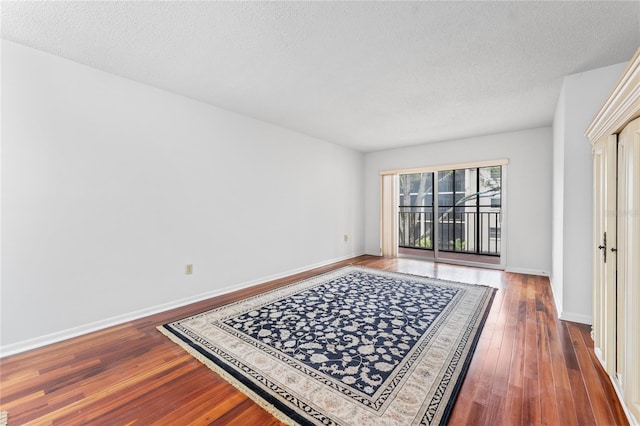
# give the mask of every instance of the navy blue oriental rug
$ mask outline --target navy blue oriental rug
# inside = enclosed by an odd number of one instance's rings
[[[430,425],[446,423],[470,361],[496,290],[490,287],[452,282],[360,267],[350,266],[161,326],[159,330],[282,421],[289,424],[353,425]]]

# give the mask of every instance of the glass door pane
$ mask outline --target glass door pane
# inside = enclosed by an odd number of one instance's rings
[[[483,254],[500,254],[501,229],[502,185],[502,166],[487,167],[479,168],[479,213],[478,224],[479,228],[478,237],[480,244],[478,249],[478,253]]]
[[[443,251],[470,252],[476,252],[476,242],[475,235],[476,231],[475,220],[477,212],[477,168],[469,169],[446,170],[438,172],[438,225],[440,233],[439,249]]]
[[[433,250],[433,173],[421,173],[415,174],[399,175],[399,247]]]

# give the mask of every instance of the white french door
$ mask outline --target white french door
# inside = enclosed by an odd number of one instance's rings
[[[614,377],[616,370],[616,260],[611,248],[616,246],[616,207],[617,189],[616,185],[617,161],[617,136],[613,135],[594,146],[593,154],[594,186],[594,227],[593,232],[595,244],[594,253],[593,275],[600,284],[594,287],[593,305],[594,321],[593,336],[597,354],[606,371]]]
[[[636,421],[640,421],[640,247],[640,213],[638,209],[640,197],[640,117],[629,123],[618,136],[617,155],[617,207],[615,215],[617,219],[617,236],[614,254],[616,259],[617,297],[615,317],[616,327],[616,360],[615,377],[622,392],[627,408]]]
[[[640,419],[640,320],[640,222],[637,206],[640,199],[640,118],[631,122],[618,134],[604,138],[593,145],[594,177],[594,276],[593,333],[595,353],[622,396],[631,415]]]

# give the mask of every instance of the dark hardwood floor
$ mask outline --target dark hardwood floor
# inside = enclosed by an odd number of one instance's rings
[[[490,285],[499,288],[473,359],[449,421],[452,425],[601,425],[628,424],[610,382],[595,358],[588,326],[558,320],[548,278],[405,259],[386,259],[368,256],[357,258],[204,301],[0,360],[0,409],[9,411],[9,425],[34,424],[176,425],[201,424],[267,425],[280,423],[253,402],[157,331],[156,326],[313,275],[351,263],[372,267],[465,282]]]

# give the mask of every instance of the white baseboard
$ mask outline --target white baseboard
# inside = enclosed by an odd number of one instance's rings
[[[593,324],[593,320],[591,315],[589,315],[567,312],[559,312],[559,319],[562,320],[591,325]]]
[[[524,274],[531,275],[544,276],[549,277],[551,272],[547,271],[537,270],[524,268],[512,267],[505,267],[505,272]]]
[[[639,425],[638,421],[632,414],[628,408],[623,397],[623,394],[618,381],[613,376],[609,375],[608,376],[612,384],[617,397],[622,407],[626,417],[630,425]],[[606,363],[603,361],[601,349],[595,346],[594,350],[596,357],[606,373]]]
[[[561,320],[569,321],[583,324],[592,325],[593,323],[593,319],[592,315],[588,315],[564,311],[562,305],[559,301],[555,291],[554,292],[553,277],[550,278],[551,289],[558,317]]]
[[[600,364],[606,372],[607,370],[606,362],[603,360],[601,348],[597,347],[594,347],[594,352]]]
[[[608,376],[611,382],[621,405],[625,414],[630,425],[634,426],[636,425],[640,425],[640,423],[633,415],[628,408],[622,395],[622,390],[620,389],[618,381],[611,376]]]
[[[555,290],[554,283],[554,277],[549,275],[550,287],[554,302],[557,315],[559,319],[562,313],[562,304],[559,300]]]
[[[364,254],[364,250],[352,254],[324,261],[276,274],[245,282],[224,288],[189,297],[116,316],[41,336],[6,345],[0,347],[0,358],[16,354],[93,332],[155,314],[184,306],[214,297],[293,275],[359,256]]]

